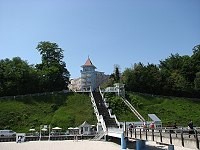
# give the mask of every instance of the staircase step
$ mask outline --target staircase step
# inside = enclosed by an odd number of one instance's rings
[[[106,126],[107,127],[118,127],[116,123],[114,118],[110,118],[110,116],[106,107],[104,104],[104,102],[100,93],[98,92],[93,92],[94,100],[95,98],[95,103],[96,103],[99,114],[103,116]]]

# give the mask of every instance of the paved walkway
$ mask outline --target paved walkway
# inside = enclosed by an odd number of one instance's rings
[[[121,146],[112,142],[96,141],[90,141],[86,140],[82,141],[77,141],[67,140],[65,141],[33,141],[21,143],[9,142],[0,142],[0,150],[64,150],[68,149],[69,150],[121,150]],[[167,150],[168,148],[168,146],[156,144],[156,142],[148,141],[147,140],[146,145],[148,145],[149,150]],[[177,150],[193,150],[191,149],[186,148],[182,147],[179,147],[175,146],[174,149]],[[132,149],[126,149],[129,150],[134,150]]]
[[[146,144],[147,145],[151,148],[149,149],[156,150],[161,150],[159,149],[164,150],[168,150],[168,146],[157,144],[156,143],[156,142],[151,141],[147,141]],[[182,147],[174,146],[174,149],[177,150],[192,150],[194,149],[186,148]]]
[[[120,150],[120,145],[110,142],[98,141],[90,141],[86,140],[82,141],[77,141],[67,140],[65,141],[34,141],[21,143],[9,142],[1,142],[0,145],[0,150]]]

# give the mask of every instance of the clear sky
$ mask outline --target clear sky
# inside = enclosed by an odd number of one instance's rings
[[[135,63],[141,62],[145,64],[150,63],[158,64],[160,60],[163,60],[172,54],[178,53],[181,55],[192,55],[192,49],[195,45],[200,44],[200,0],[0,0],[0,59],[11,58],[18,56],[25,60],[30,64],[34,64],[41,63],[41,57],[35,48],[40,41],[48,41],[57,43],[64,51],[64,59],[71,74],[71,78],[75,78],[80,76],[81,65],[83,65],[89,56],[91,60],[98,70],[110,75],[114,69],[114,64],[118,64],[123,72],[125,68],[129,68]]]

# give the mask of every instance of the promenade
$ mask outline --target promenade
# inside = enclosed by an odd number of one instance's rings
[[[91,141],[87,140],[81,141],[66,140],[64,141],[33,141],[20,143],[12,142],[0,142],[0,150],[67,150],[65,149],[74,150],[121,150],[121,146],[112,142],[98,141]],[[156,143],[151,141],[147,141],[146,145],[148,146],[149,150],[167,150],[168,148],[167,146],[156,144]],[[181,147],[175,146],[174,149],[177,150],[192,150],[192,149]],[[134,150],[132,149],[126,149],[129,150]]]
[[[81,141],[66,140],[64,141],[33,141],[20,143],[12,142],[0,142],[0,150],[120,150],[120,145],[116,144],[112,142],[96,141],[91,141],[87,140]]]

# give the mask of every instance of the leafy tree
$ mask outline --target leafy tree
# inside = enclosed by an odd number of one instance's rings
[[[197,72],[196,75],[196,77],[194,81],[195,87],[196,90],[200,91],[200,72]]]
[[[126,68],[122,75],[122,79],[123,83],[125,83],[126,90],[130,91],[134,91],[133,86],[131,85],[133,85],[135,81],[133,77],[133,69],[131,68]]]
[[[66,65],[63,61],[62,59],[64,58],[63,51],[56,43],[46,42],[47,41],[43,42],[40,42],[37,47],[36,49],[39,51],[42,56],[42,62],[41,64],[37,64],[36,66],[38,70],[40,78],[40,84],[42,88],[41,90],[43,91],[47,91],[62,90],[67,88],[67,85],[69,81],[70,74],[68,70],[66,69]]]
[[[167,58],[164,60],[160,61],[159,65],[150,64],[144,65],[141,63],[135,63],[133,67],[131,68],[126,68],[122,76],[122,80],[126,86],[126,90],[130,91],[146,93],[153,94],[158,94],[178,96],[195,97],[199,97],[199,87],[200,58],[200,45],[198,45],[193,48],[193,54],[191,57],[187,55],[181,56],[178,54],[172,54]]]
[[[37,77],[35,73],[35,68],[27,63],[28,62],[24,61],[19,57],[14,57],[12,60],[8,59],[1,60],[0,63],[0,77],[1,75],[0,84],[0,94],[1,96],[8,95],[18,95],[30,93],[34,93],[35,87],[38,87],[36,86],[37,80],[36,82]]]
[[[121,82],[120,81],[120,74],[119,67],[120,69],[119,65],[114,65],[114,81],[117,83]]]
[[[192,62],[195,68],[195,72],[199,72],[200,70],[200,45],[198,45],[194,47],[193,50],[193,55],[191,56],[192,60]]]
[[[148,64],[145,68],[145,79],[144,83],[146,90],[147,93],[158,94],[160,93],[162,82],[161,84],[162,80],[161,82],[162,79],[161,74],[159,69],[156,65],[152,64]]]

